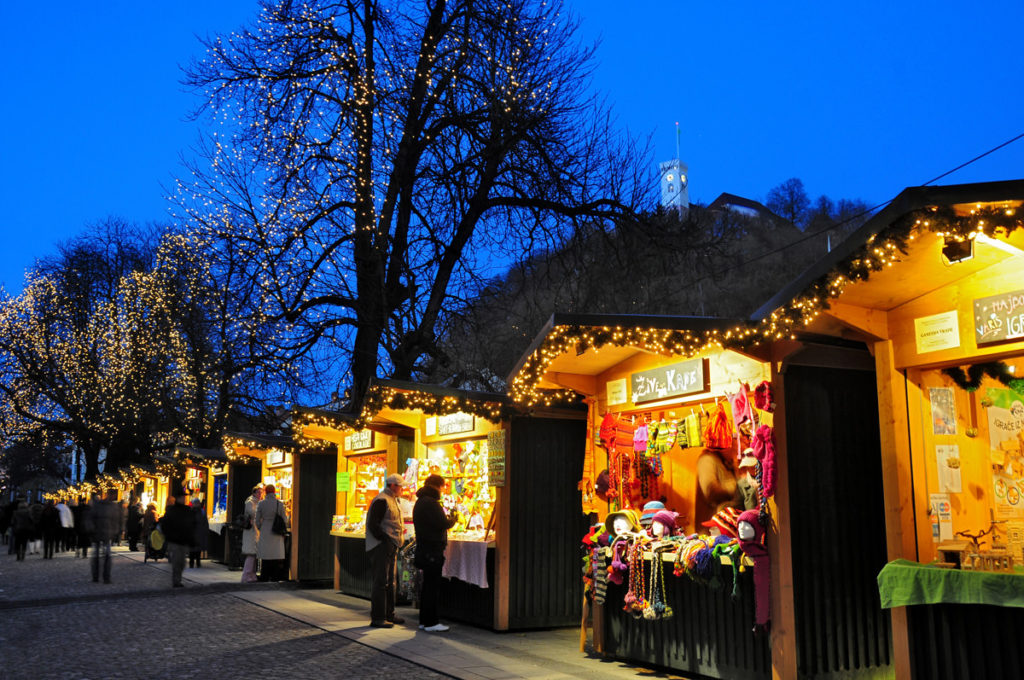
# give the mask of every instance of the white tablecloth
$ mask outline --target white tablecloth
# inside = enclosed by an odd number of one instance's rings
[[[481,588],[489,588],[487,577],[486,562],[488,545],[486,542],[449,540],[445,553],[446,559],[441,575],[446,578],[455,578],[477,586]]]

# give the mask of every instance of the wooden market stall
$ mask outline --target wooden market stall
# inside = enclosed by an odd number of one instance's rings
[[[228,454],[222,449],[210,449],[179,446],[174,449],[173,457],[182,467],[182,483],[191,504],[198,498],[209,525],[208,555],[210,559],[225,563],[225,541],[226,529],[232,520],[229,511],[230,470]]]
[[[366,408],[358,415],[300,408],[293,421],[298,437],[332,442],[338,446],[335,516],[331,533],[335,542],[335,588],[350,594],[368,598],[370,586],[369,560],[365,552],[364,513],[390,473],[406,475],[409,492],[413,493],[432,471],[446,477],[445,501],[459,508],[463,521],[450,532],[440,616],[501,630],[570,625],[578,622],[581,596],[575,547],[568,541],[586,527],[578,509],[558,490],[573,479],[582,457],[583,414],[578,410],[546,410],[525,418],[509,409],[506,395],[458,390],[393,380],[376,380],[371,386]],[[406,509],[411,513],[413,494]]]
[[[781,338],[772,355],[782,368],[775,385],[784,394],[788,505],[779,509],[792,528],[791,583],[797,606],[780,611],[784,626],[796,632],[800,645],[779,667],[781,677],[857,677],[880,673],[902,678],[974,678],[1019,677],[1024,658],[1024,570],[1024,326],[1024,180],[908,189],[822,260],[764,305],[754,320],[773,327]]]
[[[683,555],[706,549],[710,557],[715,542],[705,524],[726,508],[761,509],[757,497],[745,505],[739,489],[744,473],[735,464],[754,432],[771,432],[772,408],[753,409],[737,431],[729,400],[740,395],[754,403],[754,389],[772,379],[766,344],[747,334],[745,321],[684,317],[584,314],[555,314],[539,334],[509,378],[512,399],[527,407],[582,398],[589,405],[585,463],[574,481],[558,490],[589,514],[595,527],[602,527],[610,512],[631,508],[640,512],[653,501],[676,513],[677,536],[670,540],[633,543],[640,548],[632,562],[605,546],[588,555],[587,577],[593,602],[594,649],[612,657],[651,666],[721,678],[764,678],[772,672],[768,635],[753,634],[755,589],[749,575],[753,562],[744,561],[737,541],[717,541],[732,554],[684,573]],[[604,578],[620,559],[629,563],[627,576]],[[647,600],[643,615],[627,613],[631,602]],[[704,434],[714,422],[728,423],[723,429]],[[744,563],[745,574],[734,573],[733,564]],[[772,508],[765,499],[764,512],[771,514]],[[569,538],[579,545],[582,535]]]
[[[238,493],[233,497],[232,508],[236,515],[241,513],[252,486],[274,484],[278,498],[284,505],[291,522],[291,528],[285,538],[291,579],[310,584],[329,583],[333,575],[333,558],[329,539],[326,535],[330,528],[330,513],[334,506],[333,485],[335,449],[321,442],[299,442],[288,436],[230,432],[224,436],[224,446],[240,464],[236,471],[239,476]],[[259,461],[258,476],[252,481],[253,468],[248,465],[249,461]]]

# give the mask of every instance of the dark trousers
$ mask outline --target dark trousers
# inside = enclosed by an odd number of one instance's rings
[[[31,538],[32,533],[31,530],[20,530],[15,532],[15,551],[17,560],[24,560],[28,543]]]
[[[190,549],[189,556],[189,568],[197,568],[201,567],[201,560],[202,550],[193,548],[194,549]]]
[[[396,566],[397,546],[389,541],[385,541],[374,548],[370,552],[372,575],[371,598],[371,622],[381,622],[394,619],[395,615],[396,583]]]
[[[44,532],[43,542],[44,540],[44,559],[53,558],[55,548],[58,544],[60,529],[52,529]]]
[[[93,545],[94,552],[92,558],[91,565],[92,577],[93,581],[98,581],[100,573],[100,560],[102,556],[103,562],[102,574],[104,583],[110,583],[111,579],[111,541],[107,540],[96,540]]]
[[[445,559],[443,553],[439,556],[433,556],[419,562],[423,565],[421,569],[423,575],[420,594],[420,606],[419,623],[425,627],[433,626],[439,622],[438,610],[443,566]]]

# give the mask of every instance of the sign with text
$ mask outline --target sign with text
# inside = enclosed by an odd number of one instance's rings
[[[1012,340],[1024,337],[1024,290],[1022,290],[973,300],[976,345],[982,345]]]
[[[914,319],[915,329],[916,349],[918,354],[941,350],[957,348],[960,344],[958,321],[958,315],[956,311],[952,311]]]
[[[351,476],[349,472],[345,471],[346,472],[338,472],[336,482],[336,492],[349,492],[351,489]]]
[[[606,384],[607,402],[608,406],[623,404],[627,402],[628,392],[625,378],[610,381]]]
[[[631,386],[632,402],[636,404],[709,391],[709,373],[706,369],[706,360],[698,358],[631,374]]]
[[[346,450],[352,451],[372,449],[374,444],[374,432],[368,429],[359,431],[345,437],[345,446]]]
[[[437,434],[441,436],[470,432],[474,431],[474,416],[470,414],[460,413],[439,416],[437,420]]]
[[[503,487],[505,483],[506,430],[497,430],[488,433],[487,444],[488,485],[496,487]]]

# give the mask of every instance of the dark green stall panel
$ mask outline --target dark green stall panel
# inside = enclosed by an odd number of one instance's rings
[[[986,680],[998,678],[1024,678],[1024,608],[966,604],[915,605],[907,608],[910,645],[911,668],[914,679],[941,680]]]
[[[665,600],[675,614],[671,618],[653,621],[637,619],[622,610],[627,584],[609,584],[604,608],[606,631],[605,652],[615,657],[644,665],[708,677],[732,680],[761,680],[771,676],[771,655],[768,635],[752,633],[754,613],[752,570],[748,569],[740,575],[738,598],[731,598],[733,573],[731,566],[721,565],[716,584],[697,583],[687,577],[674,577],[672,564],[659,563],[664,570]]]
[[[298,534],[295,538],[299,545],[298,563],[292,567],[297,581],[328,584],[333,582],[334,571],[333,567],[334,553],[333,539],[330,534],[332,518],[335,507],[336,472],[337,461],[334,456],[318,454],[299,454],[298,459]]]
[[[841,678],[848,680],[877,676],[891,665],[891,628],[889,612],[881,610],[876,577],[887,561],[876,382],[874,371],[790,365],[785,371],[786,427],[790,498],[798,672],[800,678]]]
[[[369,598],[371,591],[372,574],[369,556],[365,549],[365,539],[361,537],[336,536],[332,537],[335,542],[339,567],[339,592],[358,597]]]
[[[233,462],[229,464],[229,482],[228,495],[229,499],[228,516],[229,522],[244,513],[246,501],[251,494],[253,488],[261,483],[261,475],[262,467],[259,461],[245,464]]]
[[[510,446],[506,461],[507,485],[503,491],[510,495],[511,517],[509,532],[509,629],[523,629],[579,625],[583,596],[579,544],[587,529],[587,521],[581,510],[581,498],[577,486],[582,471],[586,432],[586,421],[549,418],[514,418],[511,423]]]

